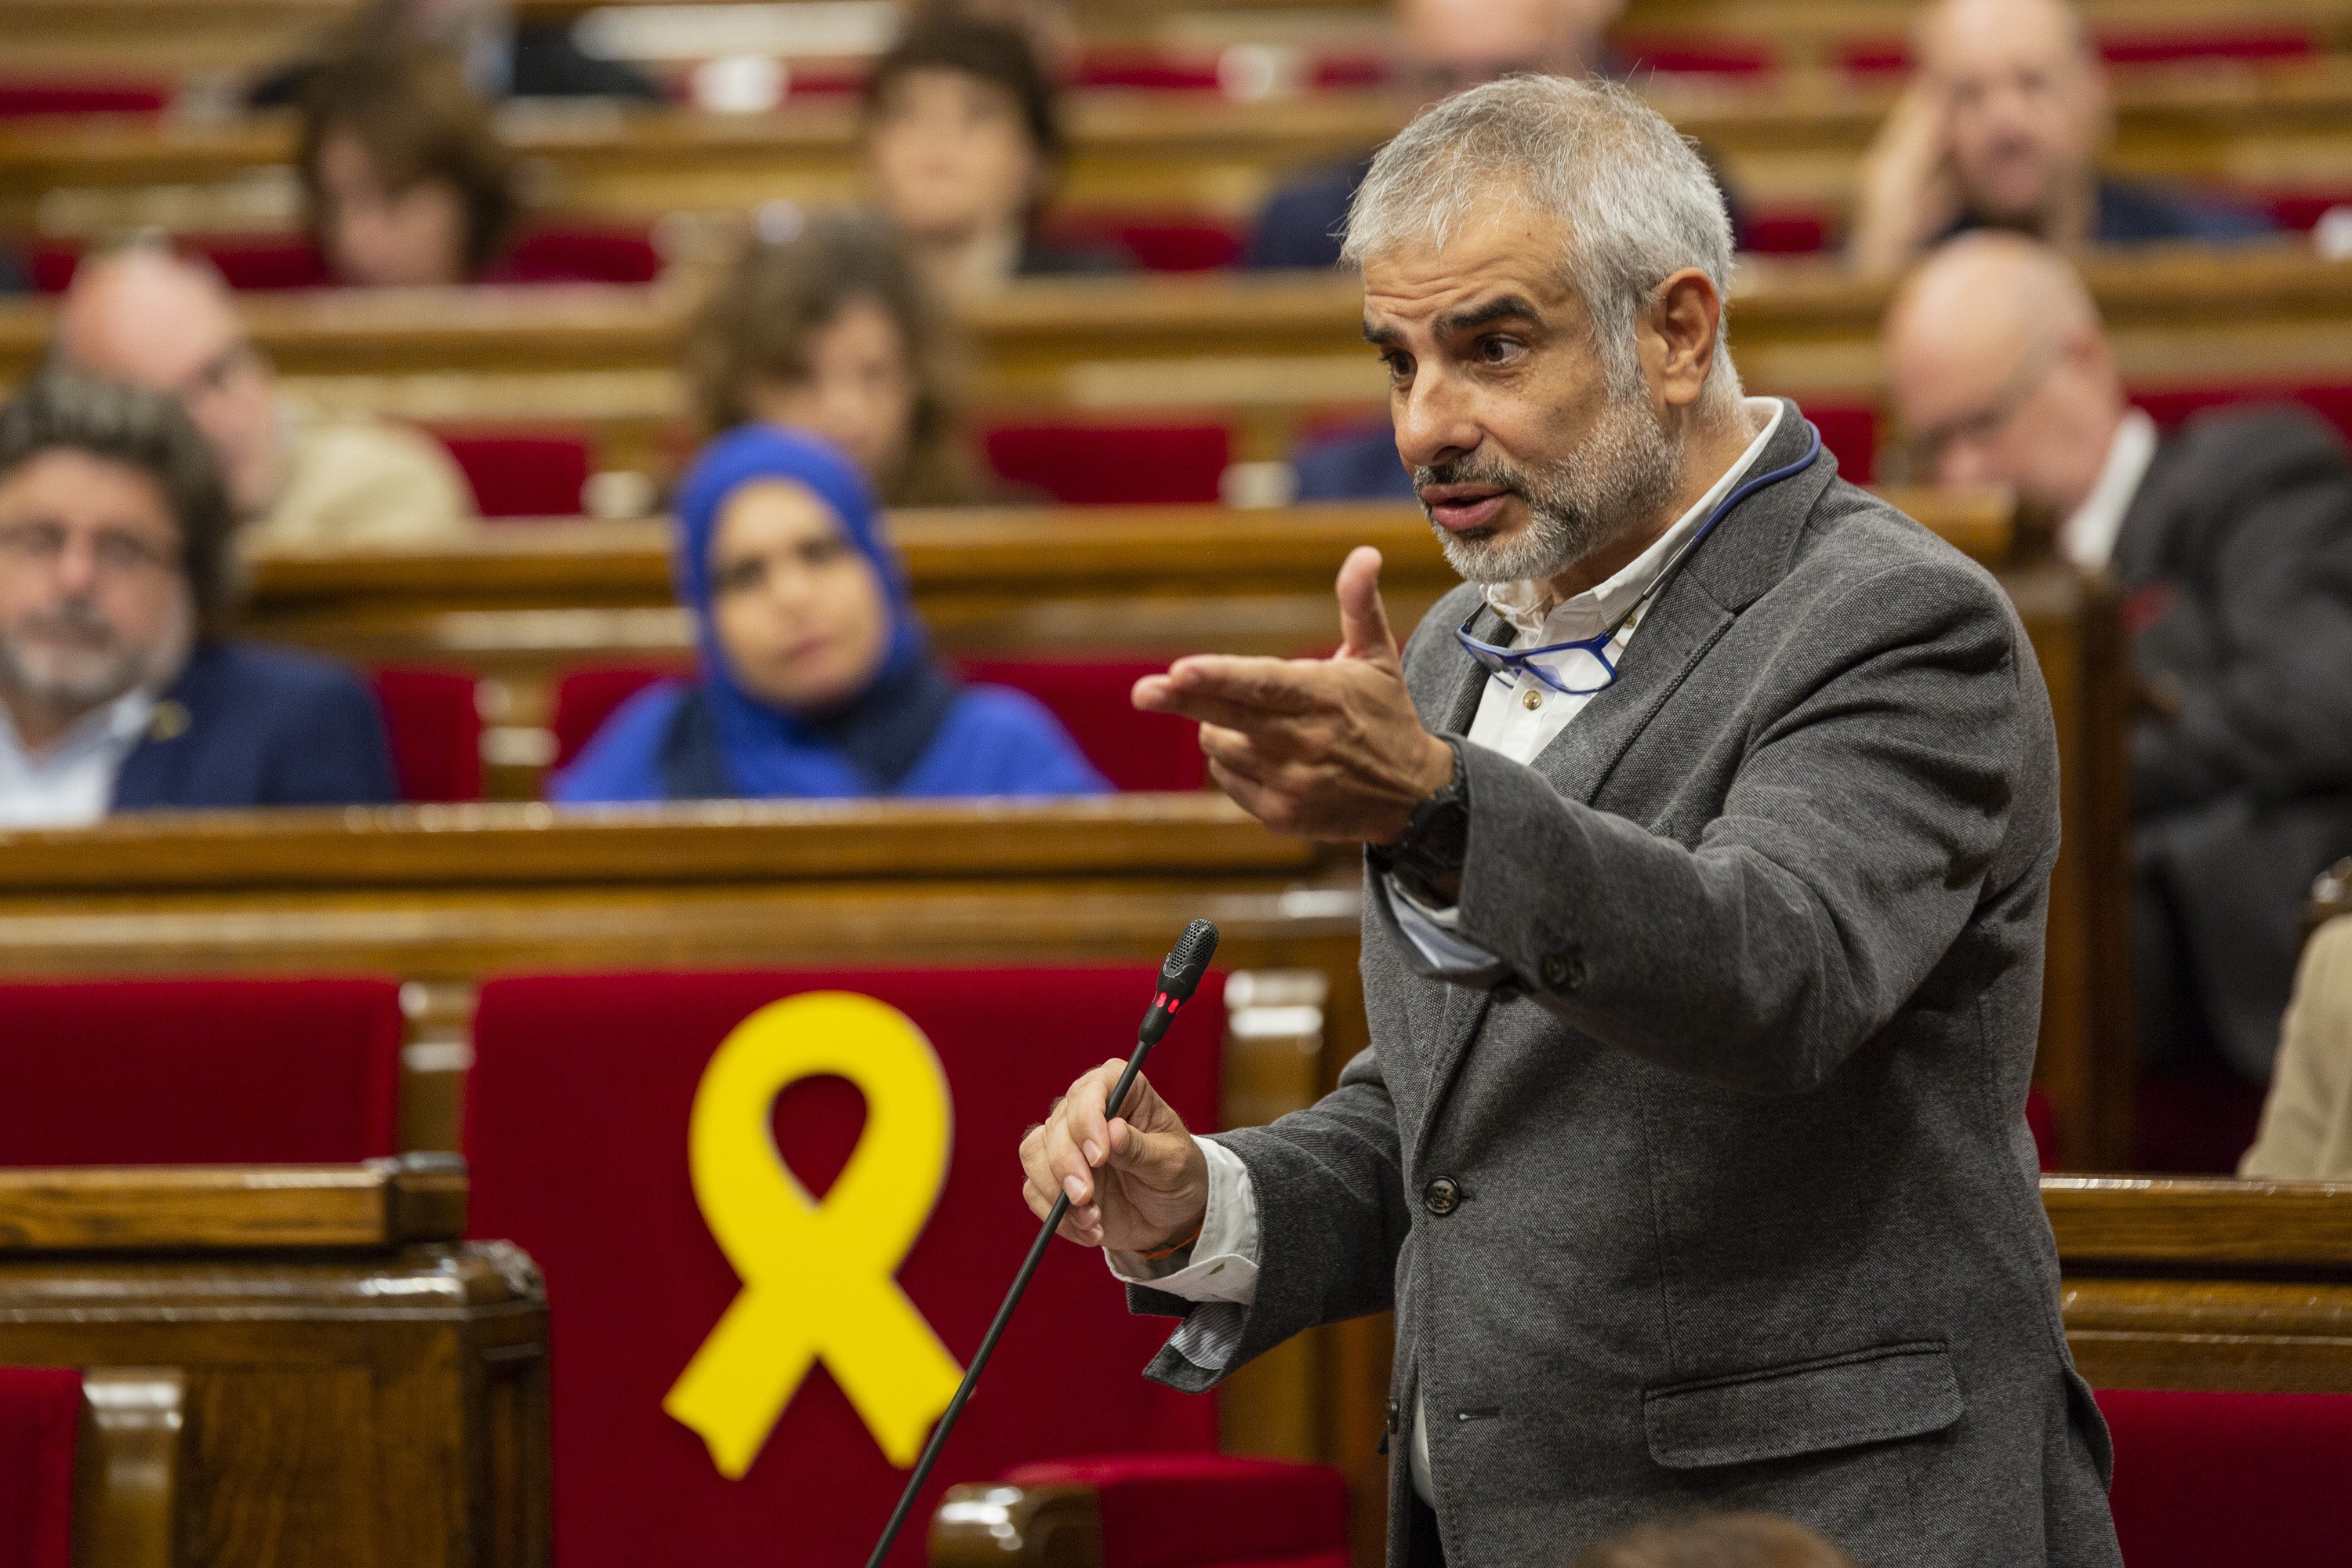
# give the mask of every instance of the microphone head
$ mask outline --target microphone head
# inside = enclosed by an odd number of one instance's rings
[[[1165,961],[1160,974],[1160,989],[1173,1002],[1189,1001],[1213,959],[1219,943],[1219,929],[1208,920],[1196,919],[1191,921]]]

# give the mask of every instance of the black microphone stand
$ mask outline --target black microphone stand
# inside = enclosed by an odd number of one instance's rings
[[[919,1458],[885,1529],[867,1561],[866,1568],[880,1568],[908,1519],[953,1427],[1071,1205],[1066,1191],[1055,1202],[963,1377]],[[1118,1115],[1152,1047],[1159,1041],[1177,1007],[1189,999],[1214,952],[1220,933],[1211,921],[1192,921],[1161,969],[1160,991],[1139,1030],[1139,1042],[1106,1102],[1106,1120]]]

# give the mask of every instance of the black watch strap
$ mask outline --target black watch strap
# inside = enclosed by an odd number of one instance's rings
[[[1454,752],[1454,771],[1446,785],[1414,805],[1403,834],[1395,844],[1375,851],[1376,856],[1415,898],[1440,908],[1454,900],[1437,892],[1438,884],[1460,875],[1466,858],[1469,821],[1467,781],[1459,737],[1440,735]]]

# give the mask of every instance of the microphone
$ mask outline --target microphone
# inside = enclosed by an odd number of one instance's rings
[[[1058,1194],[1009,1290],[910,1475],[909,1479],[867,1562],[866,1568],[880,1568],[907,1521],[952,1429],[1071,1204],[1066,1192]],[[1161,965],[1155,994],[1139,1027],[1137,1046],[1106,1102],[1106,1120],[1118,1116],[1150,1051],[1160,1041],[1175,1014],[1192,998],[1218,946],[1220,932],[1212,921],[1197,919],[1191,921]]]

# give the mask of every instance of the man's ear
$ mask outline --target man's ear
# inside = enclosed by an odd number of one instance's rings
[[[1644,311],[1645,361],[1656,354],[1650,366],[1655,395],[1669,406],[1688,407],[1698,402],[1714,359],[1723,314],[1723,300],[1712,279],[1701,269],[1686,267],[1670,275],[1654,290]]]

